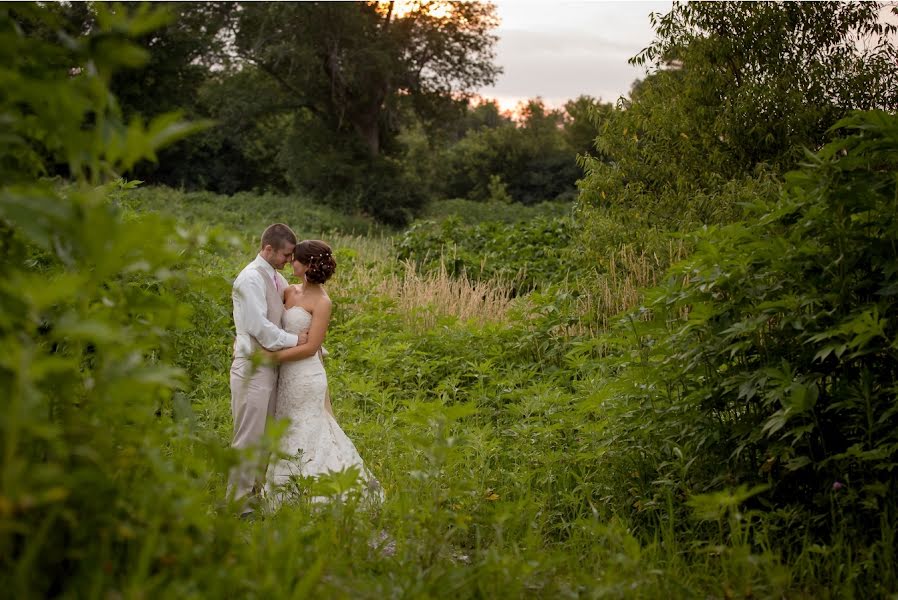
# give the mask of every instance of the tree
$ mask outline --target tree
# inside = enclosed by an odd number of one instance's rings
[[[285,134],[282,159],[287,168],[286,178],[293,186],[341,205],[344,209],[365,211],[387,221],[402,223],[427,199],[425,193],[403,178],[408,171],[398,163],[404,147],[397,137],[403,126],[417,123],[429,131],[444,129],[447,121],[463,118],[464,99],[474,88],[492,82],[500,70],[492,63],[496,38],[489,31],[498,24],[492,4],[439,1],[397,5],[393,3],[257,3],[241,5],[234,27],[234,49],[240,60],[270,77],[279,86],[284,101],[277,109],[292,115],[292,128]]]
[[[612,159],[590,163],[582,197],[590,203],[612,201],[656,207],[659,197],[678,218],[700,204],[694,215],[700,220],[714,220],[731,211],[718,211],[705,200],[732,180],[753,177],[762,168],[779,174],[796,165],[806,148],[817,149],[827,140],[827,130],[851,109],[898,109],[898,50],[892,38],[897,28],[879,22],[880,3],[805,2],[763,3],[706,2],[675,5],[668,14],[651,16],[657,39],[631,61],[636,64],[653,66],[654,71],[635,87],[630,98],[608,119],[595,148]]]
[[[150,117],[177,111],[198,119],[210,115],[200,98],[201,89],[212,76],[214,67],[222,67],[226,59],[223,52],[224,40],[220,34],[232,17],[236,4],[232,2],[172,2],[158,8],[167,20],[164,25],[132,37],[129,52],[123,61],[128,68],[120,68],[112,73],[109,85],[118,106],[125,118]],[[202,185],[210,181],[208,165],[228,161],[230,172],[234,170],[232,155],[219,160],[208,151],[206,140],[215,134],[207,133],[162,150],[158,162],[142,162],[132,172],[136,178],[158,183]],[[43,5],[38,17],[24,17],[21,21],[24,31],[49,43],[56,42],[57,31],[64,31],[69,38],[93,34],[104,26],[99,21],[100,5],[110,14],[136,13],[143,6],[138,1],[108,5],[86,2],[65,3],[55,2]],[[64,172],[64,163],[56,167]]]
[[[613,109],[612,105],[586,95],[582,95],[574,99],[567,101],[564,105],[564,136],[568,145],[575,154],[580,155],[595,154],[595,140],[605,120]]]
[[[140,37],[135,42],[147,50],[147,60],[141,67],[115,72],[110,86],[126,115],[138,114],[149,116],[177,110],[192,112],[196,110],[200,88],[211,75],[213,66],[222,64],[224,40],[220,34],[230,23],[235,6],[234,2],[173,2],[163,5],[170,15],[170,22],[164,27]],[[126,3],[126,8],[137,3]]]
[[[152,116],[178,110],[192,118],[213,117],[200,92],[215,75],[214,69],[223,67],[226,60],[222,32],[231,22],[236,7],[234,2],[171,2],[163,6],[170,16],[168,24],[135,40],[147,53],[147,61],[139,67],[115,72],[110,86],[126,116]],[[136,178],[153,183],[205,188],[232,192],[253,180],[249,165],[224,144],[214,144],[223,134],[218,130],[205,132],[162,151],[158,163],[141,162],[133,173]],[[243,173],[239,187],[232,184],[237,173]],[[125,8],[132,8],[139,3],[126,3]]]
[[[850,109],[894,109],[898,107],[898,49],[890,38],[898,29],[895,25],[880,23],[881,2],[773,2],[751,3],[710,2],[675,4],[669,13],[654,21],[657,39],[631,61],[636,64],[682,65],[684,104],[712,108],[711,120],[705,124],[737,165],[751,166],[763,161],[792,166],[802,144],[817,149],[824,141],[824,132]]]
[[[397,131],[395,120],[403,96],[409,97],[416,112],[425,112],[430,97],[469,92],[476,87],[492,83],[500,70],[492,63],[496,37],[488,32],[498,24],[493,4],[440,1],[415,2],[406,14],[395,15],[395,3],[356,2],[350,3],[254,3],[243,5],[236,34],[236,45],[239,56],[255,65],[278,81],[292,96],[296,107],[307,110],[333,127],[336,134],[351,130],[372,157],[382,153],[385,135]]]
[[[565,116],[563,111],[548,109],[538,97],[522,105],[519,110],[521,118],[518,124],[508,122],[495,127],[483,127],[469,130],[466,136],[446,151],[444,189],[448,197],[464,197],[476,200],[486,200],[496,195],[494,192],[503,187],[512,200],[528,204],[568,197],[575,192],[575,183],[580,173],[575,161],[576,151],[569,146],[562,126]]]

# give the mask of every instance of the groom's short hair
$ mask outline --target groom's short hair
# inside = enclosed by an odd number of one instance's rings
[[[285,224],[279,223],[275,223],[266,228],[261,237],[261,248],[263,249],[270,244],[275,250],[280,250],[288,243],[295,245],[297,242],[296,234]]]

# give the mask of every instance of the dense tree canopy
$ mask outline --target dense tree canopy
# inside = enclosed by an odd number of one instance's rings
[[[412,10],[400,16],[393,13],[394,3],[253,3],[244,5],[238,14],[236,45],[238,54],[275,79],[287,91],[296,107],[304,109],[327,124],[335,135],[351,130],[372,156],[382,153],[385,136],[397,129],[396,122],[404,96],[415,112],[427,114],[432,97],[469,92],[479,86],[492,83],[499,71],[493,63],[495,38],[489,31],[498,24],[492,4],[438,1],[415,3]]]
[[[751,3],[710,2],[675,4],[671,11],[656,21],[656,41],[633,59],[636,64],[675,65],[683,70],[682,104],[700,109],[706,106],[712,113],[698,112],[691,116],[709,119],[703,123],[733,162],[736,171],[763,161],[790,163],[798,146],[820,146],[823,134],[846,110],[879,108],[889,110],[898,109],[898,49],[893,40],[897,27],[879,20],[880,4],[872,2],[771,2]]]
[[[418,2],[407,6],[408,12],[395,12],[395,3],[257,3],[242,5],[235,18],[234,50],[245,67],[267,76],[278,85],[280,101],[271,107],[291,117],[292,128],[282,153],[288,179],[293,186],[323,196],[339,196],[347,207],[369,211],[389,220],[398,220],[425,200],[420,191],[407,185],[393,159],[399,150],[395,142],[403,123],[415,118],[429,129],[440,127],[446,118],[459,118],[459,100],[479,86],[491,83],[499,71],[492,61],[496,37],[489,32],[497,23],[494,5],[479,3],[445,2]]]
[[[627,203],[667,195],[676,211],[697,191],[719,188],[735,178],[752,176],[759,167],[779,172],[794,166],[805,150],[818,148],[827,140],[827,130],[851,109],[898,109],[898,47],[895,43],[895,26],[881,23],[879,3],[805,2],[775,2],[753,3],[701,2],[675,5],[668,14],[652,16],[657,39],[631,61],[654,70],[632,90],[631,96],[605,125],[596,149],[613,159],[609,162],[596,162],[590,169],[585,195],[594,202],[613,197]]]

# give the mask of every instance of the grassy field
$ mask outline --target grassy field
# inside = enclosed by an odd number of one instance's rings
[[[337,501],[331,507],[290,506],[251,523],[234,524],[233,539],[219,541],[225,556],[233,555],[247,586],[240,593],[254,596],[314,593],[332,597],[778,597],[796,592],[788,569],[773,555],[745,543],[716,549],[686,544],[672,526],[647,538],[641,528],[603,508],[603,494],[616,474],[605,471],[602,457],[614,441],[613,422],[595,401],[596,380],[602,377],[601,348],[578,317],[578,311],[598,311],[606,318],[635,302],[620,296],[657,278],[643,257],[617,252],[627,268],[623,276],[611,271],[595,295],[570,296],[575,287],[549,286],[514,297],[507,281],[448,276],[445,268],[424,270],[396,258],[396,240],[357,219],[346,219],[299,199],[252,197],[231,200],[210,195],[143,189],[124,202],[136,214],[151,210],[176,215],[179,221],[204,229],[216,228],[225,243],[190,258],[212,282],[206,289],[190,293],[193,327],[178,334],[173,347],[176,363],[187,371],[190,382],[184,392],[193,410],[193,430],[225,448],[231,429],[227,377],[231,334],[229,281],[255,253],[252,240],[269,221],[285,221],[303,237],[323,238],[334,245],[340,267],[328,287],[337,308],[326,345],[331,353],[327,364],[336,416],[385,488],[387,501],[377,512]],[[196,468],[212,508],[220,503],[225,491],[221,463],[199,453]],[[374,541],[386,531],[396,550],[387,556]],[[172,452],[199,452],[200,446],[173,447]]]
[[[56,204],[35,204],[51,233],[68,235],[53,255],[10,234],[3,241],[22,269],[3,284],[0,300],[21,302],[0,375],[17,374],[4,428],[6,477],[0,500],[0,556],[18,557],[0,576],[0,585],[15,597],[156,598],[279,597],[396,598],[795,598],[894,597],[894,503],[882,498],[883,483],[860,487],[851,476],[802,483],[804,494],[768,450],[730,448],[772,420],[730,391],[709,387],[749,360],[728,358],[713,370],[707,360],[737,355],[746,343],[729,319],[741,308],[757,326],[756,304],[729,306],[747,293],[779,278],[738,278],[745,252],[718,248],[758,236],[736,223],[710,244],[635,223],[624,214],[579,215],[555,205],[535,207],[521,220],[509,205],[477,206],[495,221],[466,221],[476,208],[458,200],[434,210],[404,231],[384,230],[363,216],[344,216],[304,198],[244,194],[236,197],[116,184],[108,189],[64,189]],[[230,449],[231,281],[257,253],[256,238],[272,220],[289,223],[301,238],[327,239],[335,249],[339,271],[327,285],[336,307],[327,340],[327,368],[335,415],[383,486],[387,500],[376,508],[360,502],[345,474],[335,474],[316,483],[315,494],[333,497],[323,506],[303,500],[245,522],[225,503],[225,475],[238,458]],[[776,471],[787,501],[762,499],[769,484],[746,485]],[[793,395],[797,381],[766,366],[762,373],[778,377]],[[803,436],[810,426],[797,420],[783,425]],[[782,244],[759,247],[780,261]],[[705,354],[705,345],[731,343],[735,346]],[[275,425],[265,443],[273,450],[280,427]],[[870,426],[884,428],[892,413],[886,412]],[[863,396],[850,417],[863,419]],[[858,460],[881,460],[880,450]],[[781,346],[796,347],[790,333]],[[777,331],[764,329],[764,343]]]

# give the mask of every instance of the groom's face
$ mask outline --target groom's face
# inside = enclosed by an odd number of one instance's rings
[[[263,256],[275,270],[281,270],[286,264],[292,260],[292,256],[295,245],[288,242],[279,249],[275,249],[271,246],[266,246],[263,250]]]

